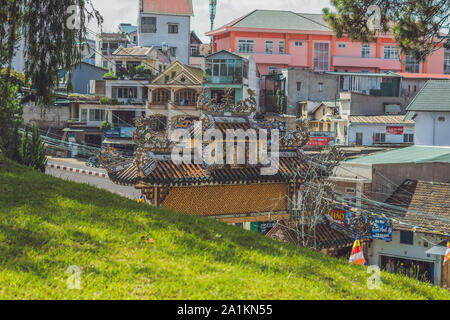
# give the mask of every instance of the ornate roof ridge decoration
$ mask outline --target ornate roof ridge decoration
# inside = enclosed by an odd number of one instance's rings
[[[288,130],[284,121],[278,119],[270,120],[264,120],[250,119],[249,117],[249,123],[257,126],[261,129],[267,129],[270,135],[270,130],[278,129],[280,132],[280,148],[285,149],[301,149],[307,144],[310,139],[310,135],[308,127],[306,121],[300,118],[296,120],[296,126],[295,130]]]
[[[215,98],[211,98],[206,95],[208,89],[203,88],[199,96],[198,101],[198,105],[199,109],[209,114],[216,115],[224,115],[228,112],[232,116],[236,115],[240,116],[245,115],[249,115],[255,113],[257,108],[256,95],[254,91],[250,89],[248,89],[249,98],[242,100],[235,104],[233,96],[233,89],[227,87],[224,91],[224,95],[222,99],[222,103],[218,103]]]
[[[133,158],[121,155],[118,151],[110,147],[106,149],[102,149],[99,153],[99,159],[102,165],[106,170],[108,174],[118,172],[130,166],[134,162]]]

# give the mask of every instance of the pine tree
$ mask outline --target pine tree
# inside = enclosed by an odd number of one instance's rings
[[[28,134],[29,136],[29,128],[25,126],[25,130],[23,134],[21,143],[20,148],[20,160],[19,162],[24,165],[29,166],[30,164],[30,157],[29,159],[30,153],[30,144]]]
[[[36,124],[33,125],[31,142],[29,150],[30,152],[30,165],[33,169],[41,171],[41,172],[45,172],[47,162],[46,153],[46,148],[41,138],[38,127]]]

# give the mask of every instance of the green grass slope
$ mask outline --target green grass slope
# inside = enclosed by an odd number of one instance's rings
[[[447,291],[404,277],[382,273],[382,290],[368,290],[367,280],[370,276],[364,267],[348,265],[347,261],[334,259],[306,249],[270,240],[259,234],[249,232],[209,219],[183,215],[153,208],[87,185],[68,182],[38,173],[14,164],[0,156],[0,299],[410,299],[450,299]],[[69,266],[78,266],[82,272],[79,277],[81,289],[69,289],[67,285],[71,274],[67,272]],[[154,239],[154,244],[142,239]]]

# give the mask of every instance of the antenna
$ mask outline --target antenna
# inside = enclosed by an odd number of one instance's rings
[[[214,22],[216,15],[217,0],[209,0],[210,14],[211,27],[211,31],[215,30],[214,29]],[[213,42],[214,37],[212,35],[211,38],[211,54],[213,50]]]

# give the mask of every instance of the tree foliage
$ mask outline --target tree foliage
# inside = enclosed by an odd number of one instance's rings
[[[417,61],[423,61],[435,51],[443,45],[448,45],[450,22],[450,1],[446,0],[330,0],[335,9],[335,13],[326,7],[323,11],[325,18],[338,37],[346,35],[351,39],[366,42],[373,41],[378,34],[392,33],[394,38],[403,54],[408,54]],[[369,22],[374,19],[377,12],[370,8],[374,5],[378,7],[380,15],[377,28],[371,28]]]
[[[82,54],[78,43],[84,43],[87,31],[87,23],[95,17],[99,23],[103,20],[99,13],[92,5],[91,0],[48,0],[44,1],[26,0],[0,0],[0,5],[2,9],[0,13],[0,64],[10,66],[15,49],[20,41],[24,42],[26,58],[25,74],[31,81],[39,102],[43,105],[50,105],[53,101],[53,88],[57,87],[59,80],[59,69],[69,70],[82,60]],[[71,10],[75,7],[77,11]]]
[[[46,148],[41,138],[37,124],[34,124],[32,130],[30,140],[30,132],[28,127],[26,127],[23,135],[21,144],[20,149],[20,163],[42,172],[45,172],[45,168],[47,163],[46,152]]]

